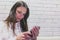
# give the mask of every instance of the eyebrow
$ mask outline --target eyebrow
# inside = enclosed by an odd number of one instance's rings
[[[20,11],[16,10],[20,13],[22,12]]]
[[[22,12],[20,11],[16,10],[20,13]],[[25,12],[22,13],[25,15]]]

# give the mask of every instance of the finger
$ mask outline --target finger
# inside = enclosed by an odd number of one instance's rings
[[[37,35],[38,32],[36,28],[33,29],[34,35],[34,36],[38,36]]]
[[[34,31],[35,27],[33,27],[32,31],[31,29],[33,37],[35,36],[35,32]]]
[[[27,35],[27,34],[31,35],[31,33],[29,32],[25,32],[22,34]]]
[[[25,38],[30,39],[32,37],[27,34],[25,34]]]
[[[28,35],[27,34],[27,38],[30,39],[32,37]]]
[[[20,36],[23,38],[26,38],[25,35]]]
[[[36,26],[32,29],[35,30],[36,34],[39,30],[40,29]]]
[[[38,36],[39,32],[39,28],[37,27],[35,27],[35,30],[34,28],[36,36]]]
[[[39,26],[35,26],[35,27],[38,31],[40,28]]]
[[[26,36],[24,37],[30,39],[32,37],[30,36],[31,34],[29,31],[28,33],[26,32],[25,31],[23,35]]]
[[[37,32],[38,31],[39,31],[38,27],[35,26],[34,30]]]
[[[36,26],[39,28],[40,30],[40,26]]]
[[[31,38],[32,35],[30,34],[24,34],[26,38]]]
[[[36,26],[33,30],[34,33],[36,37],[37,37],[39,33],[39,29],[36,28]]]
[[[22,36],[22,40],[27,40],[27,36],[23,35],[25,36]]]
[[[35,29],[34,29],[36,33],[36,36],[38,36],[40,27],[39,26],[35,26]]]
[[[22,40],[27,40],[24,38],[22,38]]]
[[[33,35],[33,37],[38,36],[40,27],[36,26],[32,28],[34,29],[31,30],[31,32]]]
[[[33,28],[32,32],[33,38],[37,37],[35,36],[35,32]]]
[[[29,40],[29,38],[22,38],[22,40]]]
[[[35,26],[33,29],[34,35],[37,36],[39,29]]]

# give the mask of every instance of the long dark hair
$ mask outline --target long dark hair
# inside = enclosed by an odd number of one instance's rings
[[[16,18],[15,16],[16,12],[16,8],[22,6],[26,8],[27,10],[27,11],[24,17],[20,22],[20,23],[22,30],[21,31],[23,32],[28,31],[27,19],[29,16],[29,9],[26,3],[22,1],[19,1],[15,3],[11,9],[9,15],[5,21],[7,23],[8,29],[9,27],[9,23],[12,23],[12,29],[14,34],[15,32],[14,33],[15,28]]]

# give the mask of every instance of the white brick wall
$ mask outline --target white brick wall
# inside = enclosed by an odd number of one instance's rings
[[[30,15],[28,20],[28,24],[30,29],[29,30],[33,27],[31,26],[33,26],[37,25],[41,27],[40,31],[40,35],[38,36],[46,36],[44,37],[49,36],[60,36],[60,0],[22,0],[25,1],[27,3],[30,9]],[[15,2],[19,0],[0,0],[0,21],[3,20],[8,16],[10,9]]]
[[[60,6],[59,8],[60,4],[60,0],[30,0],[29,2],[30,12],[30,16],[28,22],[30,26],[31,27],[35,25],[39,25],[41,28],[39,37],[40,36],[60,36]]]

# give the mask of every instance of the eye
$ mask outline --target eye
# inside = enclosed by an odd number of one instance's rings
[[[20,11],[16,11],[20,14],[22,13]]]
[[[24,13],[23,15],[25,15]]]
[[[17,11],[20,15],[21,14],[25,15],[25,12]]]

